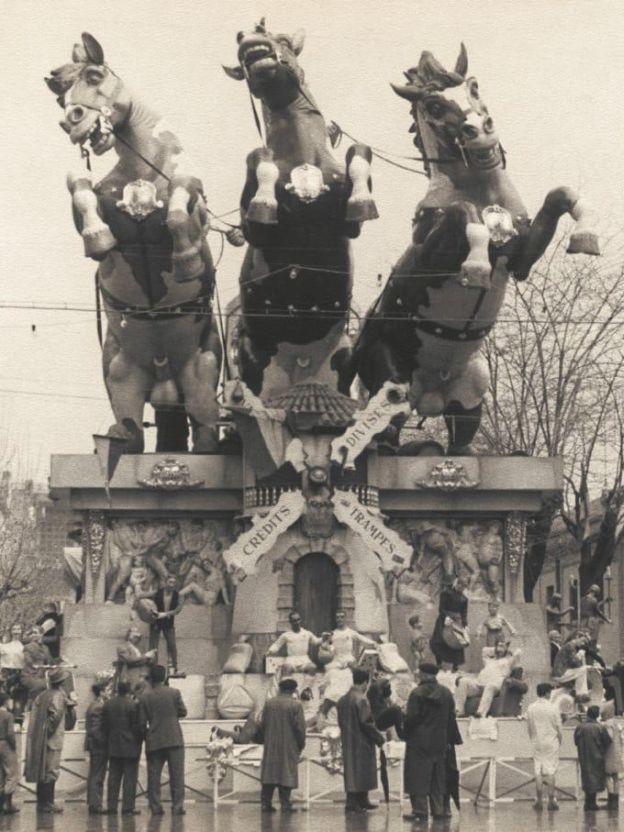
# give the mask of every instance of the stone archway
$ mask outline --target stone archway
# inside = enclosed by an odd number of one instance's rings
[[[333,630],[335,626],[335,615],[338,609],[338,587],[340,571],[333,559],[323,552],[311,552],[298,559],[294,565],[293,576],[293,605],[302,618],[303,626],[317,634]]]
[[[349,559],[347,553],[342,547],[330,543],[324,546],[318,546],[321,541],[315,541],[318,545],[314,546],[307,540],[300,545],[291,545],[284,555],[278,579],[278,631],[288,630],[288,615],[296,605],[295,567],[301,559],[311,555],[322,556],[330,559],[337,568],[335,587],[335,601],[336,609],[342,609],[346,614],[347,624],[353,627],[354,619],[355,602],[353,588],[353,578],[349,565]],[[309,625],[304,621],[305,627]]]

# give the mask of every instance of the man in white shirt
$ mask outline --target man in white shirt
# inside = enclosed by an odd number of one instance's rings
[[[553,811],[559,808],[555,795],[555,777],[559,762],[559,754],[562,741],[562,722],[560,710],[550,699],[552,685],[540,682],[537,686],[537,700],[530,705],[527,710],[527,726],[529,737],[532,742],[536,791],[535,809],[539,811],[543,808],[542,799],[544,782],[547,786],[548,792],[548,810]]]
[[[321,644],[321,639],[317,637],[311,632],[303,628],[301,624],[301,617],[298,612],[292,611],[289,616],[291,630],[281,634],[267,650],[267,656],[276,655],[285,647],[286,651],[286,660],[283,666],[283,671],[287,673],[292,672],[315,672],[315,666],[309,655],[310,648]]]
[[[517,663],[521,654],[521,650],[517,650],[512,654],[508,648],[508,643],[504,641],[498,641],[494,648],[484,647],[482,653],[483,667],[477,676],[469,675],[460,677],[457,684],[456,699],[456,710],[458,715],[464,715],[466,699],[471,696],[482,695],[475,717],[487,717],[493,700],[501,691],[503,683],[510,675],[513,668]]]
[[[348,667],[354,665],[356,660],[354,649],[355,643],[359,644],[361,649],[368,647],[375,648],[377,643],[373,640],[346,626],[346,613],[341,610],[336,613],[336,627],[332,634],[332,642],[335,652],[334,658],[328,667]]]

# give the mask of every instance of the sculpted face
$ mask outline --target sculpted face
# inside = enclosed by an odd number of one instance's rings
[[[298,632],[301,628],[301,618],[299,614],[295,613],[290,615],[290,621],[291,627],[294,632]]]
[[[505,642],[500,641],[495,644],[495,654],[497,658],[501,658],[505,656],[508,651],[507,646]]]
[[[337,628],[341,628],[345,626],[346,621],[346,617],[344,612],[340,611],[336,613],[336,626]]]
[[[72,62],[55,69],[45,80],[48,86],[57,96],[57,101],[64,110],[64,117],[59,124],[69,136],[72,143],[82,146],[88,144],[95,155],[102,155],[114,147],[116,139],[114,131],[125,122],[129,114],[130,100],[121,82],[105,64],[102,46],[90,35],[84,32],[81,43],[73,47]]]
[[[11,628],[10,632],[11,634],[11,639],[17,641],[22,640],[23,632],[23,628],[21,624],[14,624]]]
[[[428,52],[423,52],[418,66],[405,72],[409,84],[392,86],[396,93],[412,103],[412,113],[414,120],[415,143],[431,160],[442,159],[440,169],[444,172],[444,162],[460,162],[467,167],[480,170],[490,170],[503,165],[502,151],[493,120],[481,95],[477,78],[467,75],[468,66],[466,50],[463,45],[454,70],[448,71]]]
[[[225,73],[236,80],[247,80],[251,93],[264,101],[273,109],[287,106],[299,93],[300,86],[303,82],[303,72],[298,63],[297,57],[302,51],[305,35],[301,30],[291,36],[284,34],[273,34],[267,31],[263,21],[250,32],[239,32],[237,36],[239,65],[235,67],[224,67]]]

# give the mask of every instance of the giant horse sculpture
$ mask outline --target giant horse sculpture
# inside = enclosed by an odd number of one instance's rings
[[[444,416],[449,434],[448,454],[468,453],[478,427],[489,377],[481,346],[494,324],[502,304],[509,273],[517,280],[525,280],[553,237],[559,218],[568,212],[577,223],[569,242],[568,253],[599,254],[597,239],[589,226],[589,212],[581,199],[570,188],[558,188],[550,192],[532,223],[505,167],[505,155],[476,79],[468,75],[467,53],[463,45],[454,70],[449,72],[428,52],[423,52],[417,67],[407,71],[407,84],[392,89],[412,104],[414,142],[422,154],[430,181],[427,193],[416,209],[412,242],[391,272],[388,282],[366,318],[354,351],[353,367],[372,396],[388,380],[405,385],[412,406],[422,416]],[[391,438],[398,442],[397,430]]]
[[[118,158],[116,165],[94,187],[87,171],[68,175],[76,226],[84,240],[85,255],[99,262],[96,279],[109,326],[103,345],[104,378],[116,421],[108,434],[126,440],[125,453],[144,451],[143,410],[148,399],[157,410],[158,451],[187,450],[187,414],[191,421],[195,452],[210,452],[215,448],[216,390],[221,364],[221,346],[210,311],[216,271],[205,239],[208,223],[201,181],[190,173],[180,143],[158,116],[135,98],[116,74],[106,65],[102,46],[86,32],[73,50],[72,61],[54,70],[45,80],[65,112],[61,125],[74,145],[100,156],[114,148]]]
[[[297,59],[303,47],[303,32],[291,36],[269,33],[262,21],[252,32],[238,34],[238,66],[223,68],[230,77],[247,83],[255,113],[254,98],[260,101],[267,145],[250,153],[247,160],[247,177],[241,200],[243,231],[249,244],[240,275],[240,319],[237,323],[238,370],[247,387],[264,402],[288,392],[295,385],[312,385],[347,394],[349,386],[346,377],[351,344],[346,332],[352,289],[352,267],[350,239],[358,236],[362,222],[378,216],[370,191],[370,148],[354,144],[346,154],[347,170],[336,162],[328,147],[326,124],[309,91]]]

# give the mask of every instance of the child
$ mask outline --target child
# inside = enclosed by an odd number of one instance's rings
[[[506,641],[507,637],[504,632],[506,628],[510,637],[516,635],[516,630],[503,616],[499,614],[500,604],[497,600],[491,600],[488,604],[488,617],[484,620],[479,629],[479,635],[485,634],[486,642],[486,647],[494,647],[498,641]]]
[[[20,810],[13,805],[13,793],[19,780],[13,717],[6,707],[8,697],[6,693],[0,691],[0,810],[7,814],[14,814]]]
[[[608,749],[605,761],[605,768],[607,777],[608,809],[619,811],[619,781],[622,770],[622,731],[615,717],[615,704],[612,700],[601,705],[601,718],[604,725],[607,729],[611,738],[611,744]]]
[[[419,614],[414,614],[407,620],[411,630],[410,648],[413,658],[415,668],[424,660],[424,654],[427,642],[423,633]]]

